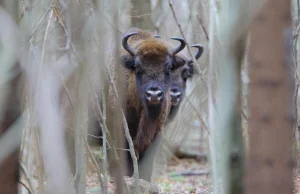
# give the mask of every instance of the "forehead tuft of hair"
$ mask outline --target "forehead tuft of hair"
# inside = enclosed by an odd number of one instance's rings
[[[150,39],[154,38],[153,34],[151,32],[142,30],[141,29],[133,28],[129,30],[130,31],[126,33],[137,32],[137,34],[130,37],[128,41],[129,44],[134,44],[134,42],[136,42],[140,40],[143,40]]]
[[[142,41],[141,41],[139,45],[137,45],[137,53],[139,56],[146,57],[162,57],[167,55],[168,53],[168,46],[163,42],[156,40],[153,38],[154,39],[150,39]]]

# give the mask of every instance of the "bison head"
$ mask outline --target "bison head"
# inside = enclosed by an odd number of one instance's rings
[[[187,59],[185,65],[171,72],[170,77],[170,85],[171,107],[170,117],[172,117],[173,112],[177,112],[172,109],[174,109],[178,108],[181,102],[185,95],[186,87],[186,83],[188,79],[193,77],[195,69],[194,70],[193,64],[193,60],[191,59]],[[203,53],[203,48],[202,46],[197,44],[198,45],[191,45],[191,47],[194,47],[198,49],[194,56],[197,61]]]
[[[134,32],[125,35],[122,40],[123,47],[128,53],[122,56],[125,68],[129,69],[132,76],[134,76],[136,90],[142,104],[148,108],[155,109],[161,106],[166,99],[169,98],[170,72],[175,70],[185,65],[186,61],[185,59],[177,55],[186,45],[184,40],[180,38],[170,38],[180,42],[179,46],[172,48],[164,41],[155,37],[151,34],[140,32]],[[127,40],[131,37],[131,41]]]

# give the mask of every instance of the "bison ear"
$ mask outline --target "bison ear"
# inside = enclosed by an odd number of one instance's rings
[[[128,55],[123,55],[125,56],[121,56],[121,61],[124,67],[128,69],[133,70],[135,69],[135,65],[134,58],[132,56]]]
[[[186,60],[181,57],[175,55],[173,58],[172,63],[172,70],[174,70],[181,67],[185,65],[186,61]]]

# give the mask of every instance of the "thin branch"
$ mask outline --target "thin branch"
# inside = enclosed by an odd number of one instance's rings
[[[30,41],[35,32],[44,20],[46,17],[48,13],[52,8],[54,4],[54,1],[48,8],[47,10],[42,17],[36,26],[31,33],[28,39],[28,41]]]
[[[40,85],[41,76],[42,72],[42,68],[44,61],[45,51],[46,41],[48,36],[48,32],[50,27],[51,20],[53,15],[53,11],[52,9],[49,15],[48,21],[46,29],[43,40],[42,50],[40,63],[39,66],[38,77],[36,91],[36,97],[38,94],[38,92]]]
[[[20,170],[21,170],[26,180],[29,185],[30,189],[29,188],[25,186],[27,188],[28,192],[32,193],[30,194],[35,194],[37,193],[34,188],[32,180],[29,175],[25,166],[20,160],[19,162],[20,166]]]
[[[197,18],[205,35],[207,41],[209,41],[209,36],[207,31],[204,25],[203,19],[198,15],[197,14]]]
[[[133,165],[134,175],[136,183],[136,186],[139,190],[140,186],[139,176],[138,169],[138,165],[134,147],[132,139],[130,135],[126,118],[123,110],[121,105],[120,104],[119,96],[117,91],[116,86],[113,79],[111,72],[107,69],[109,80],[111,84],[113,91],[114,94],[117,100],[116,101],[121,109],[120,111],[121,111],[123,123],[125,134],[125,136],[128,142],[130,150],[130,154],[132,158],[133,162]]]
[[[105,185],[101,177],[101,170],[93,154],[92,153],[91,149],[86,139],[84,136],[83,132],[80,129],[80,134],[84,142],[84,144],[86,148],[88,151],[88,155],[92,161],[93,165],[95,166],[98,177],[102,190],[104,190],[105,186]],[[67,95],[67,97],[69,101],[71,108],[75,116],[77,113],[75,109],[74,105],[71,99],[70,93],[62,76],[61,75],[63,87]],[[67,127],[71,129],[75,132],[76,130],[68,126]]]
[[[179,22],[176,14],[171,0],[169,0],[169,5],[171,9],[173,16],[178,27],[182,36],[185,41],[187,45],[188,52],[192,59],[194,64],[196,64],[197,68],[199,68],[200,76],[203,83],[206,89],[207,91],[208,89],[208,87],[203,77],[203,73],[201,69],[199,64],[198,63],[195,59],[193,54],[192,53],[189,43],[188,43],[185,35],[183,31],[180,23]]]
[[[199,119],[204,129],[207,131],[208,135],[210,135],[209,129],[206,123],[203,118],[194,105],[189,98],[186,98],[187,102],[189,103]]]
[[[19,180],[17,181],[25,188],[27,188],[25,189],[29,192],[28,193],[32,194],[31,190],[22,182]]]
[[[182,29],[181,24],[179,22],[175,11],[171,0],[169,0],[169,5],[171,10],[176,23],[179,29],[181,34],[187,45],[188,52],[192,59],[194,64],[195,64],[196,68],[198,68],[200,74],[200,78],[204,85],[206,90],[209,91],[208,86],[204,78],[204,74],[200,66],[192,53],[189,43],[188,43],[184,33]],[[215,101],[213,98],[213,103],[215,110],[216,108]]]
[[[198,176],[207,175],[205,176],[209,175],[209,172],[207,171],[184,171],[186,172],[181,172],[168,175],[171,177],[182,176]]]

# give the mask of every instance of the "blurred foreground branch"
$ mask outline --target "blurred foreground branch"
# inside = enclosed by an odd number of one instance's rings
[[[245,50],[245,46],[248,30],[255,14],[258,10],[253,11],[249,5],[251,3],[247,1],[224,0],[226,1],[222,1],[222,8],[220,14],[222,21],[217,29],[218,39],[221,47],[220,54],[220,69],[219,82],[220,84],[217,96],[217,115],[215,124],[211,129],[211,155],[213,167],[213,172],[214,192],[218,193],[221,192],[233,194],[240,194],[243,190],[244,164],[244,148],[241,124],[241,83],[240,72]],[[259,5],[261,2],[253,2]]]
[[[247,175],[245,184],[246,194],[250,194],[254,193],[259,194],[293,194],[293,175],[292,142],[293,128],[296,121],[294,110],[293,94],[295,90],[295,80],[293,76],[293,69],[291,40],[292,36],[291,19],[291,1],[268,0],[261,11],[254,20],[251,30],[251,37],[249,51],[249,75],[251,82],[250,86],[249,107],[250,116],[249,119],[249,126],[251,131],[250,138],[250,145],[249,158],[247,161]]]
[[[14,19],[18,18],[18,11],[15,9],[11,9],[5,10],[10,2],[15,3],[18,1],[9,1],[0,1],[0,24],[3,27],[0,31],[0,43],[1,47],[0,54],[0,108],[1,106],[0,115],[0,143],[1,147],[0,154],[0,169],[1,173],[0,178],[0,193],[18,194],[19,168],[19,148],[21,140],[21,133],[22,123],[20,97],[21,99],[21,90],[20,86],[22,77],[19,64],[19,40],[20,42],[19,30]]]

